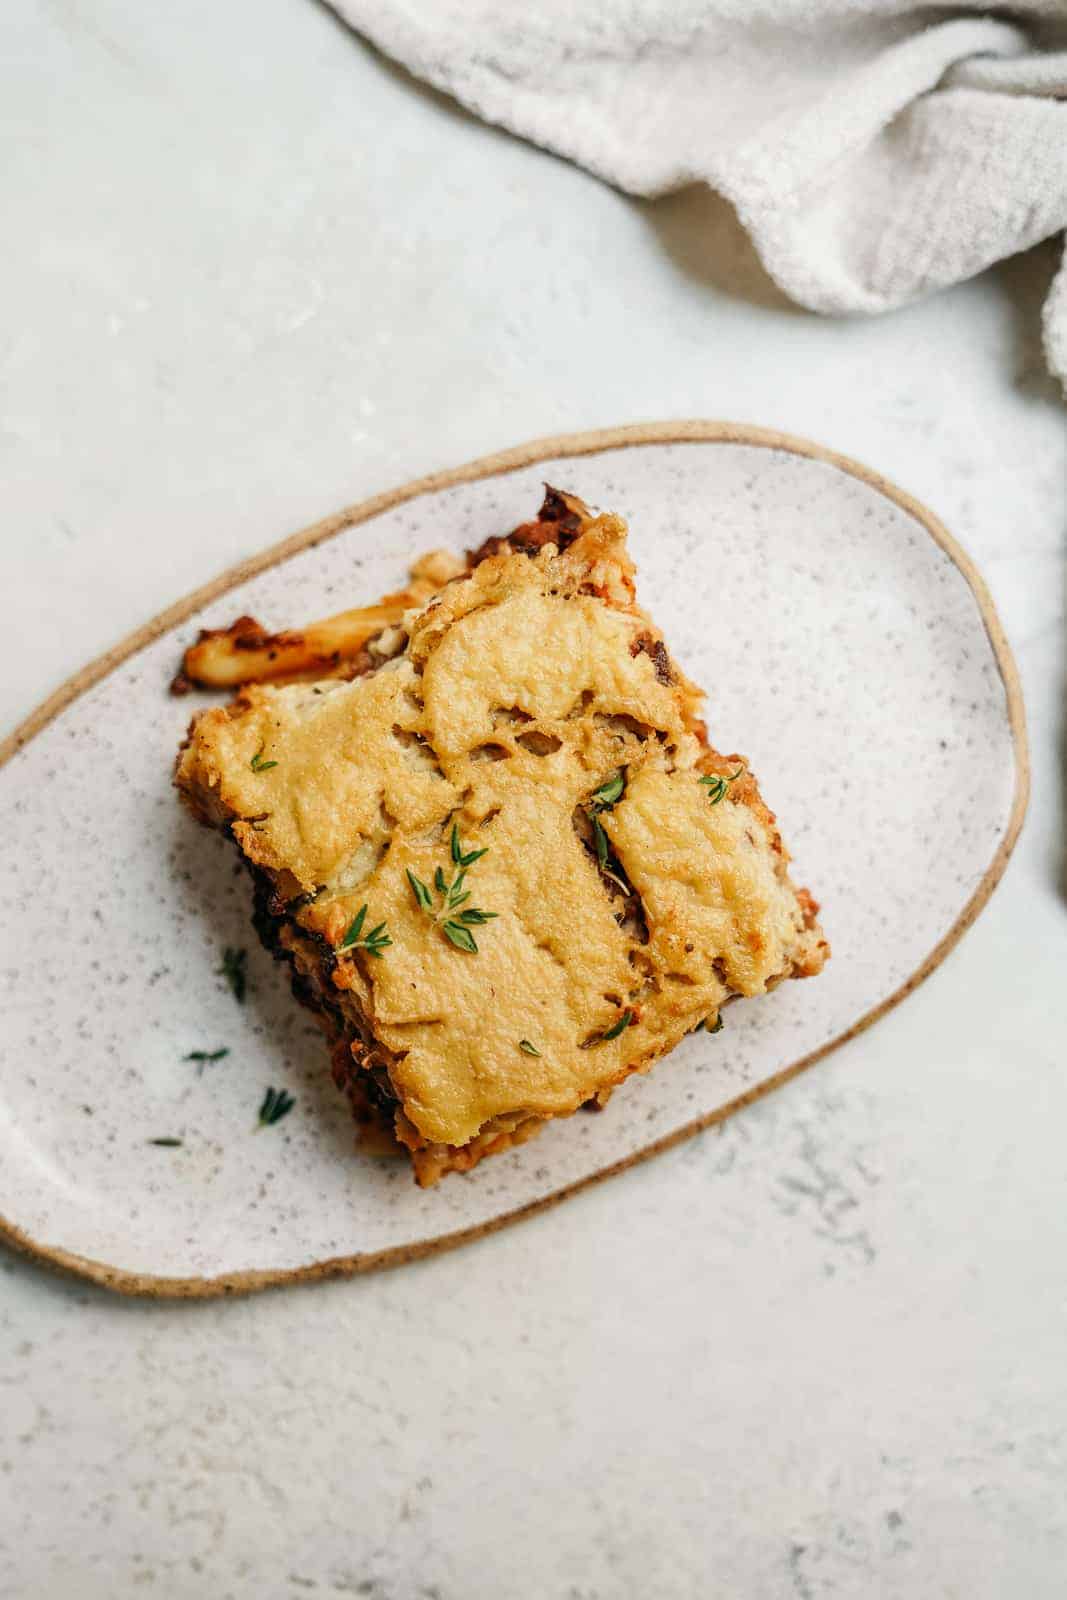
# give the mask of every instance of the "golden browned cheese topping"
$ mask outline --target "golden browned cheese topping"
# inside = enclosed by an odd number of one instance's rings
[[[295,918],[336,947],[364,904],[367,929],[385,921],[392,943],[379,957],[343,955],[334,982],[358,996],[375,1036],[394,1054],[389,1074],[408,1118],[428,1141],[463,1146],[493,1119],[561,1115],[656,1058],[734,994],[755,995],[789,970],[810,942],[772,820],[747,777],[732,783],[716,805],[700,777],[711,761],[697,733],[698,692],[667,660],[656,630],[634,604],[622,522],[599,517],[566,552],[491,557],[411,619],[408,650],[375,674],[348,683],[251,690],[234,706],[202,715],[182,759],[177,780],[215,820],[232,820],[239,844],[288,897],[313,896]],[[478,950],[456,948],[442,926],[443,893],[458,873],[451,846],[453,825],[463,854],[485,851],[469,864],[456,908],[496,913],[491,920],[465,924]],[[622,794],[598,808],[596,790],[622,779]],[[408,873],[427,888],[431,907],[421,904]]]

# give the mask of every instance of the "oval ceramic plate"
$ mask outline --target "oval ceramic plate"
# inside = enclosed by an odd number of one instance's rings
[[[1001,872],[1021,824],[1027,785],[1023,719],[1014,666],[984,587],[970,563],[929,512],[867,470],[812,445],[756,430],[711,423],[673,423],[544,441],[390,492],[299,535],[178,605],[64,687],[1,750],[5,983],[0,1122],[0,1228],[14,1244],[123,1291],[197,1296],[355,1271],[445,1248],[524,1215],[693,1133],[791,1076],[869,1023],[931,971],[981,908]],[[226,841],[199,828],[179,807],[170,783],[173,756],[195,704],[167,695],[181,646],[197,631],[251,611],[272,626],[292,625],[400,587],[411,559],[430,546],[471,546],[530,517],[545,479],[629,518],[641,596],[686,670],[708,690],[708,725],[719,748],[746,751],[796,856],[795,876],[818,896],[835,956],[823,976],[732,1009],[722,1035],[694,1034],[648,1077],[630,1080],[604,1114],[557,1122],[532,1143],[426,1192],[414,1188],[405,1162],[359,1153],[320,1035],[250,931],[248,882]],[[238,1006],[218,971],[224,946],[248,947],[248,997]],[[287,1087],[297,1106],[282,1124],[253,1132],[265,1087]],[[190,1052],[225,1050],[216,1063],[190,1062]]]

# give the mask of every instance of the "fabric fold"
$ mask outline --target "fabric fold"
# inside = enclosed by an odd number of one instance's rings
[[[331,0],[339,15],[378,49],[479,116],[575,162],[626,193],[653,198],[704,182],[733,204],[769,275],[790,298],[813,310],[833,314],[881,312],[964,278],[1067,228],[1067,0],[1031,0],[1014,8],[1010,23],[984,5],[951,14],[901,0],[586,0],[546,0],[522,16],[504,0]],[[1044,338],[1049,367],[1067,385],[1067,282],[1061,270],[1045,307]]]

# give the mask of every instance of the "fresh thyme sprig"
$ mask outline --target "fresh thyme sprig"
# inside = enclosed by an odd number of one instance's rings
[[[393,944],[387,926],[384,921],[364,934],[362,930],[367,916],[368,907],[365,903],[356,915],[343,937],[338,948],[341,952],[363,947],[371,955],[381,958],[385,949]]]
[[[709,789],[708,798],[711,805],[717,805],[724,799],[731,784],[741,777],[745,770],[745,764],[743,763],[735,773],[726,775],[704,775],[697,782]]]
[[[223,1047],[213,1051],[196,1050],[186,1053],[184,1060],[198,1063],[197,1074],[202,1074],[205,1064],[216,1062],[228,1056],[230,1052],[229,1047]]]
[[[258,1126],[269,1126],[278,1122],[290,1112],[295,1104],[295,1099],[284,1089],[278,1090],[268,1087],[258,1113]]]
[[[621,770],[594,791],[588,804],[588,813],[592,828],[598,864],[601,871],[606,871],[610,852],[610,843],[607,833],[599,819],[598,813],[612,809],[624,793],[626,782],[624,774]]]
[[[278,765],[277,760],[270,760],[266,761],[263,759],[265,746],[261,745],[259,749],[252,758],[250,762],[251,770],[256,773],[264,772],[270,770]]]
[[[457,825],[453,824],[450,843],[451,860],[457,869],[449,882],[439,865],[434,874],[434,887],[442,902],[437,909],[430,889],[409,867],[407,877],[418,906],[438,924],[446,937],[453,946],[468,953],[478,953],[478,945],[470,930],[496,918],[498,914],[465,905],[471,893],[465,887],[466,874],[470,866],[487,853],[488,847],[464,852],[460,842]]]
[[[244,1002],[247,984],[246,968],[247,952],[244,948],[225,947],[221,966],[216,970],[217,974],[225,977],[235,998],[240,1003]]]

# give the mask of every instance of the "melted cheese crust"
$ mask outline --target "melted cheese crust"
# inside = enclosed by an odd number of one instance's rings
[[[623,523],[604,516],[592,522],[567,552],[491,557],[410,619],[407,651],[372,675],[346,683],[250,689],[232,706],[200,715],[180,760],[177,781],[202,817],[228,826],[249,860],[269,873],[285,900],[312,897],[290,912],[297,924],[335,949],[361,906],[368,906],[366,927],[385,921],[393,942],[382,957],[325,954],[334,987],[358,1002],[370,1032],[389,1052],[389,1076],[405,1117],[427,1142],[464,1147],[484,1129],[564,1114],[661,1056],[732,995],[755,995],[794,970],[818,971],[826,946],[786,872],[786,856],[773,820],[747,773],[713,806],[700,775],[735,770],[703,744],[698,691],[665,659],[659,635],[635,604]],[[473,930],[478,954],[457,950],[415,900],[408,870],[431,886],[438,868],[452,878],[449,839],[455,824],[464,850],[486,850],[468,871],[469,904],[497,914]],[[640,908],[599,868],[587,818],[595,789],[622,773],[623,797],[598,815],[621,877],[637,892]],[[603,1039],[628,1009],[635,1020],[612,1039]]]

